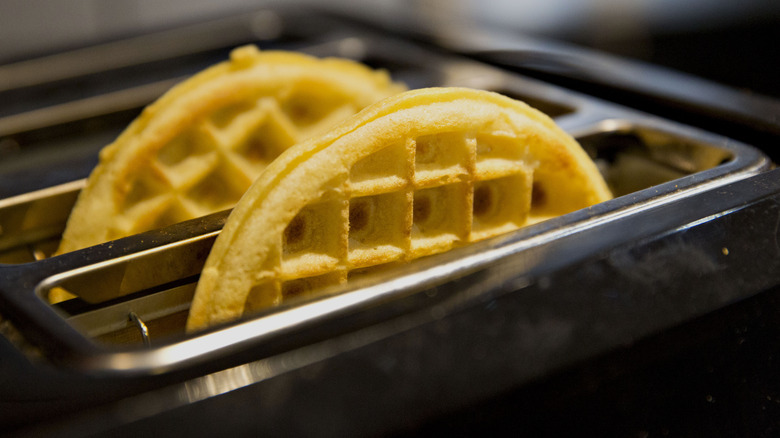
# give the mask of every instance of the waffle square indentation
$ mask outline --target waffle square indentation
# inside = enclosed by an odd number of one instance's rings
[[[415,138],[415,149],[414,168],[415,182],[418,186],[423,185],[451,183],[467,179],[469,172],[469,168],[473,162],[472,143],[461,133],[439,133]]]
[[[314,81],[300,81],[296,86],[282,102],[281,107],[282,110],[296,126],[303,127],[307,127],[315,124],[330,116],[335,110],[349,102],[348,98],[325,84]]]
[[[162,172],[153,166],[148,167],[143,167],[140,172],[127,175],[127,179],[124,188],[124,197],[119,206],[119,211],[127,211],[138,205],[142,204],[151,199],[160,196],[168,197],[170,192],[171,184]]]
[[[361,266],[374,265],[400,259],[408,247],[408,243],[410,235],[410,203],[409,194],[403,191],[370,196],[352,198],[349,202],[349,261],[351,266]]]
[[[569,178],[565,172],[554,172],[549,169],[537,168],[534,172],[533,178],[530,220],[534,222],[565,214],[578,208],[583,208],[587,205],[576,186],[581,183],[581,179]]]
[[[403,187],[407,184],[410,172],[409,153],[409,145],[403,141],[385,147],[374,153],[356,162],[350,172],[350,185],[353,195],[361,195],[396,190]]]
[[[223,159],[217,167],[211,172],[195,183],[186,193],[187,198],[211,211],[217,211],[229,208],[237,202],[251,182],[247,180],[247,176],[233,167],[227,160]]]
[[[491,179],[517,172],[518,168],[525,160],[527,152],[525,147],[518,144],[522,141],[514,136],[504,135],[497,135],[481,134],[476,136],[476,169],[475,174],[478,179]]]
[[[296,143],[295,132],[274,114],[268,114],[247,133],[244,138],[231,143],[237,144],[235,151],[243,157],[250,163],[254,165],[266,165],[288,148]]]
[[[491,180],[479,181],[474,183],[472,210],[473,214],[471,235],[470,240],[475,241],[494,236],[517,229],[525,223],[530,209],[531,173],[518,174]]]
[[[413,257],[418,257],[448,250],[457,242],[468,236],[470,225],[470,211],[471,207],[469,186],[465,183],[457,183],[415,191],[413,196],[411,246]]]
[[[289,223],[283,234],[282,249],[282,271],[287,278],[306,277],[333,270],[340,262],[346,258],[346,245],[345,238],[346,234],[345,201],[339,200],[332,200],[305,206]]]
[[[158,150],[157,154],[157,158],[160,164],[167,168],[174,168],[186,161],[198,160],[200,156],[212,151],[216,148],[215,139],[207,132],[199,126],[188,130],[178,135]]]

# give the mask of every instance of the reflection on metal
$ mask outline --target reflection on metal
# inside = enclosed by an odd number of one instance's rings
[[[391,308],[382,318],[407,308],[394,304],[405,300],[430,304],[425,314],[440,319],[454,305],[509,286],[522,287],[535,281],[530,274],[544,263],[556,263],[577,251],[546,252],[560,241],[591,233],[668,207],[734,181],[747,178],[767,169],[767,157],[746,145],[472,61],[427,52],[398,42],[350,37],[323,41],[301,49],[321,56],[338,55],[354,57],[386,70],[411,86],[479,86],[528,101],[552,117],[583,144],[602,169],[620,198],[436,258],[396,270],[353,285],[345,293],[263,315],[247,316],[247,320],[192,336],[184,332],[184,320],[200,269],[225,218],[210,217],[35,262],[26,250],[19,260],[17,249],[57,239],[80,187],[77,183],[0,201],[0,270],[14,280],[0,286],[14,288],[8,299],[26,313],[38,329],[47,333],[54,349],[69,351],[68,364],[90,371],[126,374],[158,373],[216,359],[251,347],[261,358],[263,346],[288,342],[290,333],[309,334],[322,327],[341,328],[341,321],[358,313]],[[207,397],[262,379],[276,362],[260,362],[203,378],[197,389],[189,388],[189,400]],[[40,298],[53,286],[74,291],[91,305],[49,307]],[[128,315],[148,349],[138,349],[136,345],[118,346],[108,338],[128,328]],[[473,289],[457,282],[468,275],[483,276]],[[260,17],[255,25],[273,30],[274,23]],[[166,326],[165,339],[158,341],[158,326]],[[149,326],[155,331],[155,346],[150,347]],[[444,284],[449,293],[430,294]],[[522,258],[532,250],[537,259]],[[298,356],[273,356],[285,361]],[[502,263],[513,258],[511,269]]]
[[[39,261],[44,259],[47,257],[45,253],[41,250],[32,246],[28,246],[30,252],[35,261]]]
[[[0,136],[6,136],[34,129],[40,126],[56,125],[125,110],[143,107],[153,101],[184,78],[175,78],[140,86],[73,101],[0,118]]]
[[[144,322],[136,313],[131,311],[128,316],[128,317],[138,329],[140,333],[142,340],[144,346],[150,347],[151,345],[148,328]]]
[[[271,38],[279,34],[280,28],[279,19],[273,11],[262,10],[257,12],[184,27],[57,54],[45,57],[10,64],[0,67],[0,91],[30,86],[108,71],[114,69],[142,64],[234,45],[238,41],[250,41],[258,37]]]

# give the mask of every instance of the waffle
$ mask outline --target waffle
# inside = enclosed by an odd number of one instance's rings
[[[208,258],[196,290],[186,329],[193,331],[305,295],[310,295],[359,275],[515,230],[519,227],[607,200],[612,196],[594,164],[575,140],[558,128],[550,118],[522,103],[491,92],[458,88],[433,88],[406,92],[373,105],[326,134],[294,146],[268,166],[231,213]]]
[[[403,90],[404,86],[392,82],[384,71],[373,71],[363,65],[343,59],[318,59],[301,54],[272,51],[262,52],[252,45],[233,50],[230,60],[209,68],[176,86],[145,110],[114,142],[101,151],[99,164],[91,174],[70,216],[57,253],[63,253],[231,208],[264,168],[287,147],[324,131],[370,104]],[[57,289],[50,298],[52,302],[60,301],[68,295]]]

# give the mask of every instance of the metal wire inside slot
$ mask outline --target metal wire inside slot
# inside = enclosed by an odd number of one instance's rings
[[[131,311],[128,315],[129,319],[135,324],[139,331],[141,335],[143,343],[146,348],[151,346],[148,328],[145,323],[135,312]]]
[[[46,254],[40,249],[31,245],[28,245],[28,249],[30,253],[35,261],[39,261],[44,259],[47,258]]]

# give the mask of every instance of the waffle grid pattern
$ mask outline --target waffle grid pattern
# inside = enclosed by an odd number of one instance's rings
[[[350,279],[413,259],[446,251],[456,246],[498,235],[519,228],[526,222],[532,207],[533,168],[527,164],[522,140],[513,134],[498,132],[465,135],[459,132],[447,132],[421,136],[389,145],[355,163],[342,190],[303,208],[287,226],[282,239],[282,252],[278,258],[279,273],[265,272],[258,275],[261,280],[250,292],[245,309],[248,313],[295,297],[315,294],[325,287],[345,283]]]
[[[116,238],[158,228],[230,208],[234,205],[259,174],[276,156],[297,142],[316,134],[359,111],[353,102],[334,91],[328,96],[321,86],[314,95],[307,89],[279,91],[277,95],[266,95],[247,99],[216,110],[192,124],[159,149],[155,155],[150,156],[148,164],[128,176],[126,186],[117,208],[119,216],[116,227],[110,231],[110,238]]]

